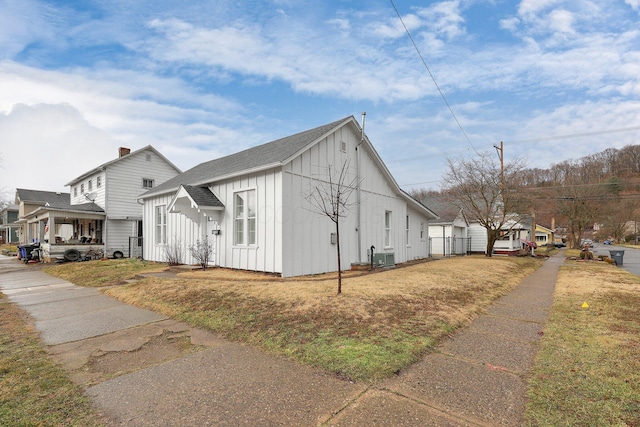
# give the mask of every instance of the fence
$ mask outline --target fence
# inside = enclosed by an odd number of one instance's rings
[[[143,259],[143,237],[129,237],[129,258],[138,258]]]
[[[431,256],[440,256],[449,257],[453,255],[468,255],[471,251],[471,237],[429,237],[429,252]]]

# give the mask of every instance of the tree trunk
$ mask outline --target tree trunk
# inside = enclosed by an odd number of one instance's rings
[[[338,289],[337,293],[341,295],[341,279],[342,281],[341,274],[341,264],[340,243],[339,224],[339,220],[335,222],[336,226],[336,236],[337,252],[338,278]]]

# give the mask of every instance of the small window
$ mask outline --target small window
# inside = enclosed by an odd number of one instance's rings
[[[84,194],[85,193],[85,189],[84,184],[81,184],[80,186],[80,190],[81,194]]]
[[[88,190],[89,192],[92,191],[92,180],[89,180],[88,183]]]
[[[424,239],[424,235],[425,227],[424,222],[421,222],[420,225],[420,239]]]
[[[101,176],[97,176],[96,179],[96,186],[97,188],[101,188]]]
[[[406,245],[409,246],[410,244],[410,218],[408,214],[406,217]]]
[[[167,222],[167,217],[166,206],[162,205],[155,207],[155,244],[166,244]]]
[[[384,243],[385,247],[390,247],[391,245],[391,211],[385,211],[385,226]]]
[[[342,141],[341,142],[341,150],[342,152],[346,152],[346,142]]]
[[[78,190],[77,186],[74,186],[74,197],[78,195]]]
[[[154,187],[154,180],[150,179],[143,178],[142,183],[143,188],[149,189]]]

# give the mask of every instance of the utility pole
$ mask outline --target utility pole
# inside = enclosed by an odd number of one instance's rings
[[[494,147],[497,151],[500,162],[500,169],[501,173],[500,177],[501,181],[501,190],[503,193],[505,189],[504,172],[504,154],[503,141],[500,141],[500,146],[494,145]]]

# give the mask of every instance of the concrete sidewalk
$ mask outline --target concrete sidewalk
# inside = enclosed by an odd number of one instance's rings
[[[548,260],[510,294],[498,300],[468,327],[396,377],[370,387],[340,380],[321,371],[301,366],[288,360],[269,355],[249,347],[224,341],[201,330],[199,335],[206,348],[201,351],[108,380],[88,388],[87,392],[111,419],[114,426],[199,426],[208,425],[263,426],[446,426],[520,425],[526,399],[526,382],[552,301],[558,269],[565,258],[557,256]],[[83,342],[100,339],[104,341],[123,333],[148,329],[152,326],[162,329],[167,321],[163,316],[120,303],[91,289],[81,288],[29,268],[15,268],[16,260],[0,260],[0,290],[33,316],[45,342],[52,346],[81,346]],[[2,268],[12,262],[11,269]]]

